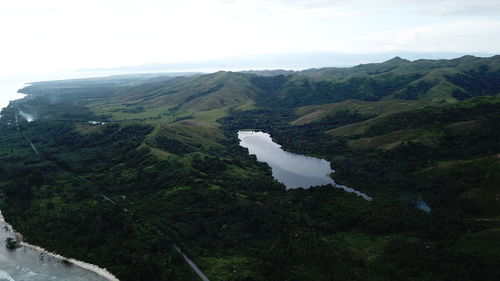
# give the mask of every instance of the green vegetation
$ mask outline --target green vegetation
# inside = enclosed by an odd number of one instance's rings
[[[5,247],[10,250],[16,249],[18,246],[14,238],[10,237],[9,237],[5,239]]]
[[[225,72],[189,77],[122,77],[36,83],[24,89],[28,97],[4,109],[0,121],[0,207],[6,218],[31,243],[107,268],[122,280],[198,280],[172,246],[176,243],[213,280],[500,280],[500,250],[497,245],[500,222],[500,138],[499,57],[485,58],[464,57],[451,60],[411,62],[398,58],[379,64],[370,64],[349,68],[318,69],[299,72],[279,72],[275,76]],[[236,132],[242,129],[264,129],[285,149],[328,159],[335,169],[335,181],[368,193],[374,200],[368,201],[330,186],[288,190],[272,178],[270,168],[238,145]],[[19,116],[20,111],[33,115],[36,121],[28,122]],[[420,201],[430,205],[430,213],[417,208]]]

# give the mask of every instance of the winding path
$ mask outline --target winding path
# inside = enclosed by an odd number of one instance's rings
[[[174,241],[163,232],[161,230],[154,226],[158,234],[167,236],[170,240],[172,240],[172,244],[175,250],[182,256],[185,261],[192,269],[198,276],[202,281],[210,281],[208,278],[198,266],[181,250]],[[116,206],[121,207],[116,202],[107,196],[101,193],[100,192],[101,197],[105,200],[111,203]],[[122,208],[123,211],[129,213],[128,209],[124,208]],[[130,212],[131,215],[135,215],[134,214]]]
[[[202,272],[194,262],[186,256],[178,246],[174,243],[173,244],[173,245],[176,251],[180,254],[181,254],[184,259],[187,263],[196,273],[200,278],[201,280],[205,281],[209,281],[209,280],[206,275]]]
[[[181,250],[173,240],[169,237],[169,239],[173,241],[172,242],[174,249],[180,254],[181,254],[186,263],[188,264],[201,280],[206,281],[210,281],[208,278],[192,260]],[[35,152],[38,156],[39,152],[36,147],[28,137],[23,133],[24,136],[26,140],[30,145],[34,152]],[[107,196],[101,193],[100,192],[101,197],[105,200],[113,204],[114,205],[119,206],[116,202]],[[18,129],[19,131],[18,116],[18,111],[16,110],[15,118],[17,131]],[[158,233],[162,235],[167,235],[161,231],[156,227],[155,227]],[[124,208],[122,208],[123,211],[132,215],[134,214],[130,213],[128,209]]]

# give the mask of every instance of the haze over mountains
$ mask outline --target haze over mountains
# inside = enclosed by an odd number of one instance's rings
[[[0,121],[0,207],[6,218],[30,242],[108,269],[122,281],[151,280],[197,280],[196,276],[176,249],[181,248],[211,280],[370,280],[495,281],[499,279],[500,183],[500,55],[483,58],[468,55],[450,59],[411,61],[398,56],[380,63],[369,63],[348,67],[315,68],[298,71],[276,70],[202,73],[125,75],[96,78],[38,82],[21,89],[28,96],[3,109]],[[331,177],[335,182],[365,193],[373,199],[369,201],[329,185],[288,190],[274,178],[269,167],[239,145],[237,134],[241,130],[258,130],[268,133],[284,150],[328,160],[335,172]]]
[[[80,273],[111,281],[333,281],[499,281],[500,277],[500,0],[485,0],[18,0],[0,2],[0,191],[0,225],[5,247],[0,245],[0,280],[59,281],[83,280]],[[28,251],[21,241],[48,249]],[[62,255],[57,259],[48,256],[48,251]]]
[[[107,68],[81,69],[84,71],[125,71],[136,72],[159,71],[184,71],[188,70],[203,71],[233,70],[270,69],[301,70],[311,68],[336,67],[346,67],[366,63],[376,63],[385,61],[397,56],[410,60],[425,59],[447,59],[456,58],[465,55],[472,55],[480,57],[488,57],[494,55],[487,53],[469,53],[447,52],[428,52],[424,53],[410,52],[397,52],[392,52],[365,54],[346,54],[326,52],[322,53],[301,53],[279,54],[257,55],[250,55],[201,61],[189,61],[170,63],[151,63],[142,65]]]

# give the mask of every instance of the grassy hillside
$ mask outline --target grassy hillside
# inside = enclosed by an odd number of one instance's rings
[[[500,227],[500,177],[500,96],[500,57],[480,58],[467,56],[452,60],[422,60],[411,62],[398,57],[380,64],[369,64],[348,68],[313,69],[297,72],[274,71],[237,73],[223,72],[185,77],[118,77],[36,83],[24,89],[28,97],[4,109],[0,121],[0,206],[5,216],[30,242],[107,268],[122,280],[197,280],[173,247],[174,242],[213,280],[498,280],[500,256],[496,238]],[[329,186],[289,190],[272,178],[271,170],[238,144],[236,132],[241,129],[265,130],[285,149],[328,159],[335,170],[335,181],[365,192],[374,198],[371,202]],[[28,122],[20,113],[33,115],[34,121]]]
[[[91,107],[98,114],[109,114],[112,120],[152,120],[171,123],[183,119],[191,119],[208,124],[214,124],[216,120],[224,116],[229,109],[250,105],[256,89],[251,85],[247,76],[242,74],[227,72],[219,72],[213,74],[184,78],[170,79],[166,81],[159,81],[120,90],[108,102],[95,104]]]
[[[397,58],[378,64],[369,64],[348,68],[329,68],[303,71],[295,75],[256,78],[254,83],[269,92],[265,97],[261,97],[262,101],[274,103],[278,102],[283,106],[298,106],[336,102],[349,99],[376,101],[382,99],[394,99],[413,100],[424,99],[434,103],[451,103],[478,95],[495,95],[500,93],[500,87],[498,80],[500,73],[500,57],[480,58],[467,56],[452,60],[419,60],[412,62]],[[274,97],[280,99],[273,99],[269,97]]]
[[[451,104],[474,96],[495,95],[500,94],[500,57],[480,58],[466,56],[461,58],[450,60],[420,60],[412,62],[399,58],[395,58],[384,63],[360,65],[352,68],[335,68],[315,69],[298,72],[277,72],[260,76],[258,72],[221,72],[205,75],[196,75],[188,77],[148,76],[99,78],[37,83],[24,89],[25,93],[35,93],[52,98],[65,98],[58,94],[61,90],[67,96],[84,99],[95,114],[104,116],[113,121],[143,121],[171,123],[181,120],[190,119],[207,124],[215,124],[217,119],[227,116],[229,110],[247,110],[259,107],[300,108],[297,112],[298,116],[306,115],[294,124],[304,124],[335,113],[341,108],[379,115],[430,105]]]

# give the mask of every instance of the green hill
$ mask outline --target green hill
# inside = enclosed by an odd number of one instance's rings
[[[7,220],[30,242],[68,256],[106,267],[122,280],[194,280],[198,279],[172,245],[177,245],[213,280],[498,280],[500,257],[496,236],[500,227],[500,157],[500,56],[485,58],[466,56],[457,59],[409,61],[398,57],[379,64],[365,64],[350,68],[328,68],[299,71],[223,72],[176,77],[160,75],[123,76],[33,83],[22,90],[28,96],[4,109],[0,119],[0,207]],[[369,194],[374,199],[369,201],[330,186],[288,190],[274,179],[269,166],[260,162],[239,145],[236,132],[243,129],[265,130],[286,150],[320,157],[330,161],[335,170],[335,181]],[[32,115],[34,122],[24,120],[23,115]]]
[[[174,122],[180,119],[192,119],[212,125],[218,119],[224,116],[228,109],[251,105],[255,90],[249,81],[247,75],[228,72],[219,72],[212,74],[192,77],[172,79],[165,81],[155,81],[117,91],[110,100],[105,103],[99,103],[93,106],[96,113],[111,115],[112,120],[127,120],[140,118],[141,120],[154,119],[170,122]]]

